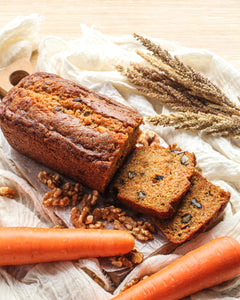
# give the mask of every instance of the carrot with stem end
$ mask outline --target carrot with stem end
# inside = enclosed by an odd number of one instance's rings
[[[240,245],[233,237],[222,237],[213,240],[206,244],[188,253],[161,270],[145,279],[116,296],[111,300],[157,300],[161,299],[168,300],[177,300],[206,288],[219,284],[240,274]]]
[[[2,227],[0,230],[0,265],[14,265],[66,260],[75,260],[81,258],[114,256],[127,253],[133,249],[134,245],[134,239],[132,235],[127,232],[118,230],[86,229],[68,229],[46,228],[18,227]]]

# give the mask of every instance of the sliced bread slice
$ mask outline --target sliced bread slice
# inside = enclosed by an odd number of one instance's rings
[[[167,238],[171,242],[179,244],[191,239],[200,233],[205,231],[219,216],[229,201],[230,197],[230,193],[223,190],[219,187],[211,183],[199,173],[195,172],[192,179],[190,188],[181,202],[175,215],[171,219],[161,220],[158,218],[153,218],[154,222]]]
[[[130,155],[114,178],[111,184],[110,189],[117,199],[124,204],[136,210],[145,214],[162,218],[170,218],[175,212],[180,200],[188,190],[190,186],[190,180],[195,170],[195,155],[174,147],[165,148],[156,145],[151,147],[140,147],[135,149]]]

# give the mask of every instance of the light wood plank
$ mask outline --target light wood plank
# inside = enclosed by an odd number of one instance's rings
[[[228,61],[240,71],[240,0],[214,0],[210,1],[202,0],[176,0],[172,1],[150,0],[141,0],[137,1],[131,0],[117,0],[113,1],[107,0],[95,0],[91,1],[81,0],[64,0],[60,1],[54,0],[39,0],[35,1],[29,0],[8,0],[10,1],[0,0],[1,11],[0,14],[0,27],[2,27],[14,17],[20,15],[26,15],[32,13],[37,13],[43,17],[41,31],[43,35],[49,34],[59,36],[67,40],[75,39],[79,37],[80,33],[80,24],[94,25],[105,34],[119,35],[137,33],[154,37],[175,41],[189,47],[205,48],[219,55]]]

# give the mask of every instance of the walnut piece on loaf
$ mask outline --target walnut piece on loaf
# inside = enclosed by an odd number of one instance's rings
[[[160,145],[160,139],[158,135],[154,132],[150,130],[146,130],[141,133],[137,142],[141,145],[146,147],[149,146]]]

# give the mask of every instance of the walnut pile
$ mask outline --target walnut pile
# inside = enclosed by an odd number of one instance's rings
[[[44,195],[43,200],[43,205],[46,207],[53,206],[57,206],[64,207],[70,204],[70,203],[74,206],[78,204],[82,199],[83,195],[83,186],[79,183],[75,183],[75,184],[68,182],[62,185],[62,181],[59,175],[60,174],[53,174],[43,171],[39,173],[38,177],[40,181],[48,186],[51,190]]]
[[[9,187],[0,187],[0,196],[2,196],[10,198],[14,198],[17,194],[17,192],[13,189]]]
[[[129,232],[136,237],[139,241],[147,241],[153,239],[153,234],[156,230],[154,225],[149,222],[136,221],[131,217],[126,215],[126,212],[120,208],[113,206],[106,207],[102,208],[96,208],[92,210],[92,208],[95,204],[94,198],[94,194],[86,196],[83,204],[82,205],[82,212],[79,208],[75,207],[71,210],[71,217],[72,223],[75,227],[80,228],[105,228],[105,223],[101,221],[105,221],[114,224],[114,228],[118,230],[124,230]]]
[[[94,208],[99,197],[99,193],[96,189],[89,193],[83,193],[83,187],[80,183],[72,184],[68,182],[62,185],[62,180],[58,174],[51,174],[44,171],[39,173],[38,177],[40,181],[48,186],[51,190],[44,195],[43,201],[44,207],[55,206],[63,207],[71,204],[74,206],[71,210],[71,222],[76,228],[95,229],[104,229],[106,225],[104,222],[113,223],[115,230],[124,230],[130,232],[137,239],[141,241],[153,240],[153,234],[156,230],[154,225],[149,222],[139,221],[135,221],[132,217],[128,216],[124,210],[118,207],[112,205],[107,207],[99,208]],[[130,267],[143,261],[143,254],[136,248],[126,254],[121,256],[110,257],[109,260],[115,267]],[[75,206],[81,202],[80,208]]]
[[[102,208],[94,208],[98,198],[99,194],[97,190],[93,190],[92,193],[83,194],[83,186],[79,183],[73,184],[69,182],[63,184],[59,174],[53,174],[43,171],[39,173],[38,177],[40,181],[48,186],[51,190],[44,195],[43,204],[45,207],[56,206],[64,207],[70,205],[74,206],[71,211],[71,220],[73,225],[77,228],[92,228],[96,229],[105,228],[105,223],[102,221],[106,221],[113,224],[115,229],[120,230],[125,230],[129,232],[139,240],[144,241],[153,240],[153,234],[156,230],[154,225],[150,222],[136,221],[131,217],[126,215],[126,211],[124,211],[120,208],[114,206],[110,206]],[[81,202],[81,209],[75,206]]]
[[[153,234],[156,230],[154,225],[149,222],[137,221],[136,221],[131,217],[126,215],[126,211],[124,211],[120,208],[113,206],[108,206],[110,207],[102,208],[96,208],[93,212],[94,219],[97,220],[100,218],[107,221],[108,222],[113,222],[114,224],[114,228],[120,230],[126,230],[129,232],[139,240],[141,241],[145,241],[152,240],[153,238]]]
[[[131,267],[136,264],[138,264],[142,262],[144,257],[142,253],[135,247],[135,248],[128,253],[124,255],[119,256],[111,257],[109,259],[112,264],[113,265],[117,267]]]

